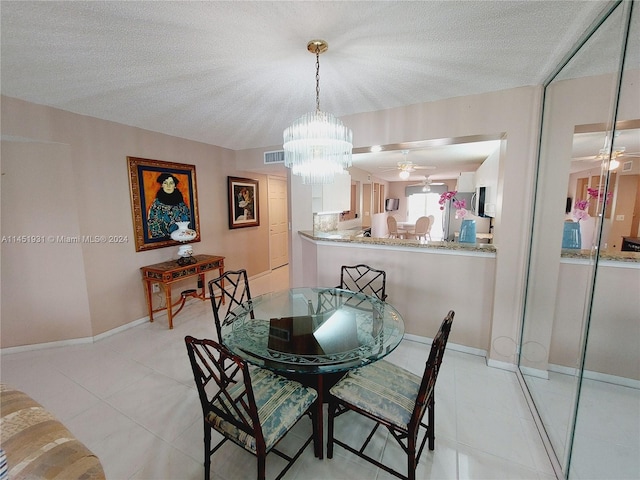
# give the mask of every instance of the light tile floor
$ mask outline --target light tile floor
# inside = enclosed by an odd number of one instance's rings
[[[109,480],[132,479],[203,479],[203,448],[201,410],[183,339],[185,335],[216,338],[210,303],[192,300],[174,320],[174,330],[167,330],[166,317],[161,316],[153,323],[144,323],[93,343],[2,355],[2,381],[26,392],[49,409],[83,442],[100,457]],[[486,366],[484,358],[447,349],[436,388],[436,449],[423,452],[418,469],[419,479],[556,479],[515,374]],[[395,478],[336,446],[333,459],[317,460],[310,445],[284,478],[303,480],[325,479],[366,480]],[[256,460],[234,444],[226,444],[212,458],[212,478],[226,480],[255,478]],[[428,354],[428,345],[405,340],[387,359],[419,374]],[[385,432],[379,431],[369,452],[396,468],[405,469],[404,455]],[[288,285],[288,270],[284,268],[250,282],[253,296]],[[358,415],[345,414],[336,425],[336,437],[361,439],[367,422]],[[281,444],[285,450],[310,433],[308,418],[303,419]],[[267,459],[267,478],[274,478],[282,465],[280,457],[270,455]]]
[[[590,379],[584,379],[582,384],[576,426],[574,434],[570,473],[569,477],[573,480],[640,480],[640,389]],[[562,463],[566,464],[567,444],[570,438],[570,423],[575,412],[577,385],[577,377],[550,371],[548,380],[530,376],[525,377],[553,447]]]

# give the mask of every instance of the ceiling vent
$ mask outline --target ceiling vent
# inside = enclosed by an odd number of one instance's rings
[[[272,151],[264,152],[264,164],[279,164],[284,163],[284,150],[280,150],[278,151]]]

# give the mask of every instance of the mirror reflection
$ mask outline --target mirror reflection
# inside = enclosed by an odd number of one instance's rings
[[[623,2],[586,38],[584,43],[546,86],[526,295],[520,346],[519,372],[539,418],[540,426],[550,445],[550,455],[555,461],[559,477],[587,479],[618,478],[637,478],[640,466],[637,453],[640,449],[640,301],[637,294],[640,283],[640,266],[635,256],[634,238],[640,237],[638,221],[640,210],[640,136],[640,103],[637,85],[640,79],[639,44],[639,13],[635,10],[629,26],[632,2]]]
[[[605,202],[601,251],[640,251],[637,235],[640,219],[640,206],[635,200],[639,192],[640,172],[640,118],[631,121],[621,122],[616,128],[612,142],[602,125],[585,125],[577,126],[573,139],[573,151],[567,201],[567,220],[579,222],[581,235],[580,249],[589,249],[597,245],[596,216],[599,202]],[[607,197],[603,199],[604,183],[604,174],[608,169],[610,186]]]

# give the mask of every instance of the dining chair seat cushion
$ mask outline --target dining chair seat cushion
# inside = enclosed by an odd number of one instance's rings
[[[385,360],[381,360],[351,371],[330,389],[330,394],[374,416],[385,420],[402,429],[406,429],[414,409],[415,403],[422,378]]]
[[[317,398],[317,393],[314,389],[306,387],[299,383],[285,378],[265,369],[259,368],[251,371],[251,382],[267,452],[278,442],[304,414]],[[256,453],[256,446],[255,437],[239,429],[234,425],[211,410],[206,417],[206,421],[219,431],[237,440],[239,444],[251,452]],[[244,391],[244,384],[240,382],[228,390],[232,398],[237,399]],[[229,402],[220,397],[212,404],[220,409],[221,401]]]

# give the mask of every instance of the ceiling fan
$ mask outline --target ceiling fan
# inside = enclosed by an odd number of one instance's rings
[[[429,192],[432,185],[444,185],[444,182],[434,182],[428,177],[424,177],[426,178],[422,181],[418,183],[410,185],[411,186],[422,186],[422,191],[425,192]]]
[[[399,170],[399,177],[404,180],[407,180],[410,176],[411,173],[417,170],[424,169],[428,170],[437,168],[434,166],[427,166],[417,165],[407,159],[409,151],[407,150],[401,150],[404,157],[402,161],[397,162],[397,166],[393,167],[378,167],[386,171]]]
[[[609,164],[609,170],[614,170],[620,165],[620,161],[629,158],[640,158],[640,152],[626,152],[626,148],[622,146],[623,147],[614,147],[611,153],[611,160]],[[609,150],[606,148],[602,148],[597,155],[572,158],[576,161],[586,161],[601,162],[609,159]]]

